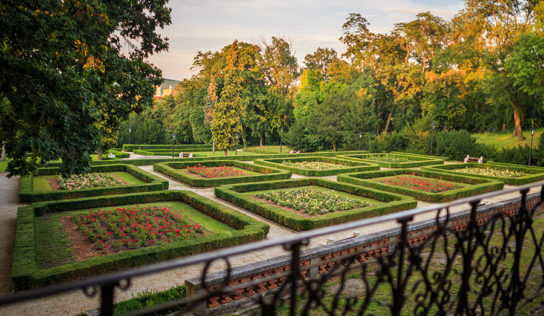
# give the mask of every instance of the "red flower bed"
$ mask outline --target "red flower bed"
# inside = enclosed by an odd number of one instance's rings
[[[183,211],[174,212],[166,207],[158,207],[142,208],[138,207],[132,208],[118,208],[114,210],[105,210],[91,211],[73,216],[73,220],[86,237],[89,242],[94,243],[97,249],[105,251],[109,253],[123,250],[140,248],[142,247],[202,236],[204,232],[198,223],[195,225],[184,222],[182,218],[178,213]]]
[[[444,181],[437,179],[432,179],[415,176],[415,173],[408,175],[399,175],[386,178],[382,179],[376,179],[376,181],[387,184],[393,186],[398,186],[414,190],[423,191],[433,193],[438,193],[446,191],[455,189],[461,187],[453,183],[448,181]]]
[[[225,177],[242,176],[249,175],[242,171],[229,166],[209,167],[202,165],[198,164],[198,165],[186,168],[188,172],[207,178],[218,178]]]

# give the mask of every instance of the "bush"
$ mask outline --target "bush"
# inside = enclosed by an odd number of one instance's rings
[[[283,169],[291,171],[293,173],[306,176],[329,176],[344,173],[373,170],[378,170],[379,168],[377,165],[369,162],[323,157],[300,157],[295,158],[269,159],[259,159],[254,161],[254,163],[275,168]],[[319,170],[300,168],[282,164],[283,161],[291,162],[314,161],[332,163],[341,165],[341,167],[334,169],[327,169]]]
[[[391,134],[385,134],[379,135],[370,141],[369,146],[369,152],[383,152],[400,151],[404,151],[407,145],[407,141],[404,135],[394,132]]]
[[[461,161],[468,155],[475,157],[478,157],[484,155],[484,158],[488,159],[489,155],[485,156],[486,151],[482,145],[477,144],[475,139],[471,137],[470,133],[464,130],[459,130],[457,131],[441,131],[436,135],[433,153],[434,154],[447,157],[449,159]]]

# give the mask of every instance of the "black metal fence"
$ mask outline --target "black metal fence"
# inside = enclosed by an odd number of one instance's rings
[[[221,313],[248,308],[246,314],[281,315],[337,315],[341,314],[356,315],[424,315],[431,314],[450,315],[544,314],[544,256],[542,252],[544,240],[544,213],[541,206],[544,195],[544,182],[534,184],[424,208],[411,210],[301,233],[281,240],[270,240],[147,266],[85,280],[34,290],[0,298],[0,307],[81,289],[89,297],[100,295],[101,315],[113,315],[115,288],[129,289],[134,278],[179,268],[204,265],[200,278],[186,282],[188,295],[184,298],[132,313],[138,315],[180,306],[179,314],[190,313],[202,314]],[[371,235],[354,237],[328,245],[306,249],[311,240],[335,233],[370,227],[396,220],[397,227]],[[244,267],[232,268],[231,257],[267,250],[275,247],[282,247],[289,253],[285,256]],[[519,198],[495,204],[486,205],[480,201],[519,191]],[[227,268],[220,273],[209,273],[211,265],[221,261]],[[415,216],[430,216],[431,219],[414,222]],[[467,204],[471,207],[453,213],[452,209]],[[530,188],[539,188],[541,193],[528,195]]]

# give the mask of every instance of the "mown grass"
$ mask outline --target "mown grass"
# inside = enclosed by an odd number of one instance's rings
[[[530,146],[531,138],[531,133],[530,129],[522,131],[526,139],[522,141],[518,141],[517,137],[513,137],[511,132],[499,133],[478,133],[472,134],[476,139],[478,143],[494,146],[498,149],[507,148],[507,149],[517,147],[518,145],[523,146],[527,145]],[[544,132],[544,129],[535,130],[535,134],[533,140],[533,147],[536,147],[540,138]]]
[[[280,146],[278,145],[272,145],[268,146],[251,146],[247,148],[247,151],[250,151],[255,153],[268,154],[280,154]],[[282,150],[281,153],[284,154],[289,153],[292,149],[288,146],[282,145],[284,146],[281,146]]]
[[[336,305],[336,314],[343,314],[349,300],[355,303],[350,310],[346,309],[345,315],[357,315],[364,299],[366,294],[364,290],[360,291],[357,295],[349,295],[342,293],[337,297],[334,297],[339,288],[340,275],[327,281],[322,287],[325,291],[322,301],[323,305],[311,309],[309,314],[314,316],[329,315],[326,311]],[[387,305],[392,303],[392,290],[389,282],[378,285],[372,296],[371,302],[367,307],[362,315],[389,315],[391,311]],[[402,309],[402,315],[415,315],[417,307],[416,302],[417,293],[424,293],[424,283],[420,283],[422,279],[420,272],[414,271],[413,275],[408,280],[405,293],[406,297],[405,303]],[[442,272],[445,267],[445,253],[437,249],[444,249],[444,243],[440,241],[432,257],[437,260],[432,260],[427,273],[431,281],[433,274]],[[536,265],[533,269],[533,275],[528,279],[524,293],[529,296],[537,294],[542,281],[542,271],[537,260]],[[536,247],[530,239],[529,232],[526,237],[522,254],[520,270],[523,276],[535,254]],[[535,315],[544,312],[541,305],[542,297],[516,310],[516,315]],[[449,292],[451,299],[455,298],[459,293],[461,282],[460,275],[450,271],[449,278],[452,283]],[[474,273],[471,279],[471,288],[468,294],[469,302],[473,303],[483,289],[479,289],[479,280]],[[544,233],[544,213],[541,209],[539,216],[534,218],[533,228],[538,239]],[[496,227],[488,250],[495,246],[501,248],[503,240],[500,226]],[[377,283],[376,272],[376,266],[368,265],[366,274],[370,288]],[[513,265],[513,257],[509,252],[506,259],[500,263],[500,267],[506,271],[510,271]],[[348,272],[346,279],[356,280],[363,286],[360,266],[355,265],[359,272]],[[289,315],[289,306],[286,304],[277,304],[278,315]],[[305,301],[302,297],[297,296],[297,314],[303,309]],[[482,299],[484,309],[490,308],[492,296],[487,296]],[[462,271],[462,263],[458,256],[453,266],[455,271]],[[440,312],[434,305],[427,313],[433,315]],[[451,254],[454,241],[450,239],[447,248]],[[480,247],[476,253],[475,258],[482,256],[483,251]],[[515,240],[510,239],[509,246],[514,248]],[[478,264],[480,268],[485,265],[485,259]],[[429,253],[424,250],[422,255],[425,259]],[[489,310],[485,310],[481,314],[489,314]],[[415,293],[410,292],[415,289]]]

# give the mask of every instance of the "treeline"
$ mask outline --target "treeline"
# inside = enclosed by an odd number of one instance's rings
[[[436,135],[443,131],[496,132],[508,130],[521,141],[524,129],[543,126],[544,71],[542,66],[544,59],[544,3],[537,1],[466,1],[463,10],[450,20],[445,20],[428,12],[419,13],[413,21],[396,24],[390,33],[375,33],[370,31],[368,22],[363,15],[351,12],[343,25],[340,39],[347,51],[340,56],[331,48],[320,48],[305,57],[303,65],[299,65],[289,40],[273,37],[270,42],[252,44],[235,41],[218,52],[198,52],[193,65],[199,73],[176,86],[176,96],[164,98],[139,114],[135,114],[121,124],[119,142],[128,143],[128,126],[132,129],[132,143],[170,143],[174,132],[178,143],[215,143],[219,149],[230,149],[239,142],[244,145],[253,144],[276,143],[280,138],[295,149],[306,151],[336,148],[367,148],[396,141],[403,146],[387,145],[384,150],[400,147],[428,153],[431,134]]]

